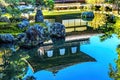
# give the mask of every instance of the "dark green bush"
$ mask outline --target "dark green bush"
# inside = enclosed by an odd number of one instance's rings
[[[14,35],[15,34],[17,34],[25,32],[28,27],[27,27],[23,29],[18,28],[17,25],[19,22],[15,23],[12,23],[0,22],[0,34],[6,33],[10,33]],[[36,24],[38,24],[46,28],[46,27],[45,23],[30,23],[30,26],[32,26]]]

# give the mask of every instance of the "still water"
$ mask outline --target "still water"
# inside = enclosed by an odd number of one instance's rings
[[[100,40],[99,36],[94,36],[90,38],[90,44],[81,45],[80,48],[80,50],[87,54],[96,59],[96,62],[89,62],[79,63],[65,68],[60,70],[56,73],[52,73],[51,71],[45,70],[41,70],[34,73],[33,74],[30,68],[29,68],[27,73],[25,77],[29,75],[30,77],[30,75],[34,76],[37,80],[112,80],[109,76],[109,64],[113,64],[112,65],[115,69],[116,63],[115,65],[115,61],[117,58],[117,54],[116,50],[117,46],[120,42],[120,40],[115,36],[117,35],[113,35],[113,37],[102,42]]]

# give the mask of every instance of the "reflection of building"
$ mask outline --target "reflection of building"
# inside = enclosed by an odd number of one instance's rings
[[[78,53],[82,52],[80,50],[80,45],[83,44],[89,44],[89,38],[82,38],[84,39],[70,40],[66,40],[65,43],[59,43],[60,41],[57,43],[61,45],[55,45],[54,47],[53,43],[50,43],[46,44],[43,46],[45,50],[45,54],[44,57],[47,58],[45,57],[49,58],[61,56],[68,55],[68,56],[72,54]]]
[[[34,72],[44,69],[48,70],[52,72],[53,72],[54,75],[56,75],[56,74],[59,70],[72,65],[82,62],[95,61],[95,59],[86,54],[84,54],[84,53],[80,51],[80,44],[88,44],[89,42],[89,38],[85,38],[87,39],[82,39],[67,41],[64,42],[66,43],[57,46],[53,46],[53,44],[52,43],[41,46],[45,48],[45,54],[43,56],[44,59],[42,60],[40,57],[36,58],[35,58],[28,60],[32,66],[34,71]]]

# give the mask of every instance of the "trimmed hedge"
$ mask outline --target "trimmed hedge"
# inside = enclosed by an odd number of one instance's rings
[[[3,33],[20,33],[24,31],[22,28],[22,30],[20,29],[16,26],[18,23],[10,23],[0,22],[0,34]]]
[[[17,23],[12,23],[0,22],[0,34],[9,33],[14,34],[12,35],[17,35],[17,34],[25,32],[28,27],[27,27],[23,29],[18,28],[17,25],[19,22]],[[45,23],[30,23],[30,26],[33,26],[34,24],[38,24],[44,27],[46,27]]]

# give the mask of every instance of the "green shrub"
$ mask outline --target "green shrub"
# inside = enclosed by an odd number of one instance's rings
[[[0,22],[0,34],[9,33],[13,34],[14,35],[25,32],[26,31],[28,27],[27,27],[23,29],[18,28],[17,25],[19,22],[17,23],[10,23]],[[36,24],[40,24],[39,25],[44,27],[45,29],[47,27],[45,23],[30,23],[30,26],[32,26]]]

